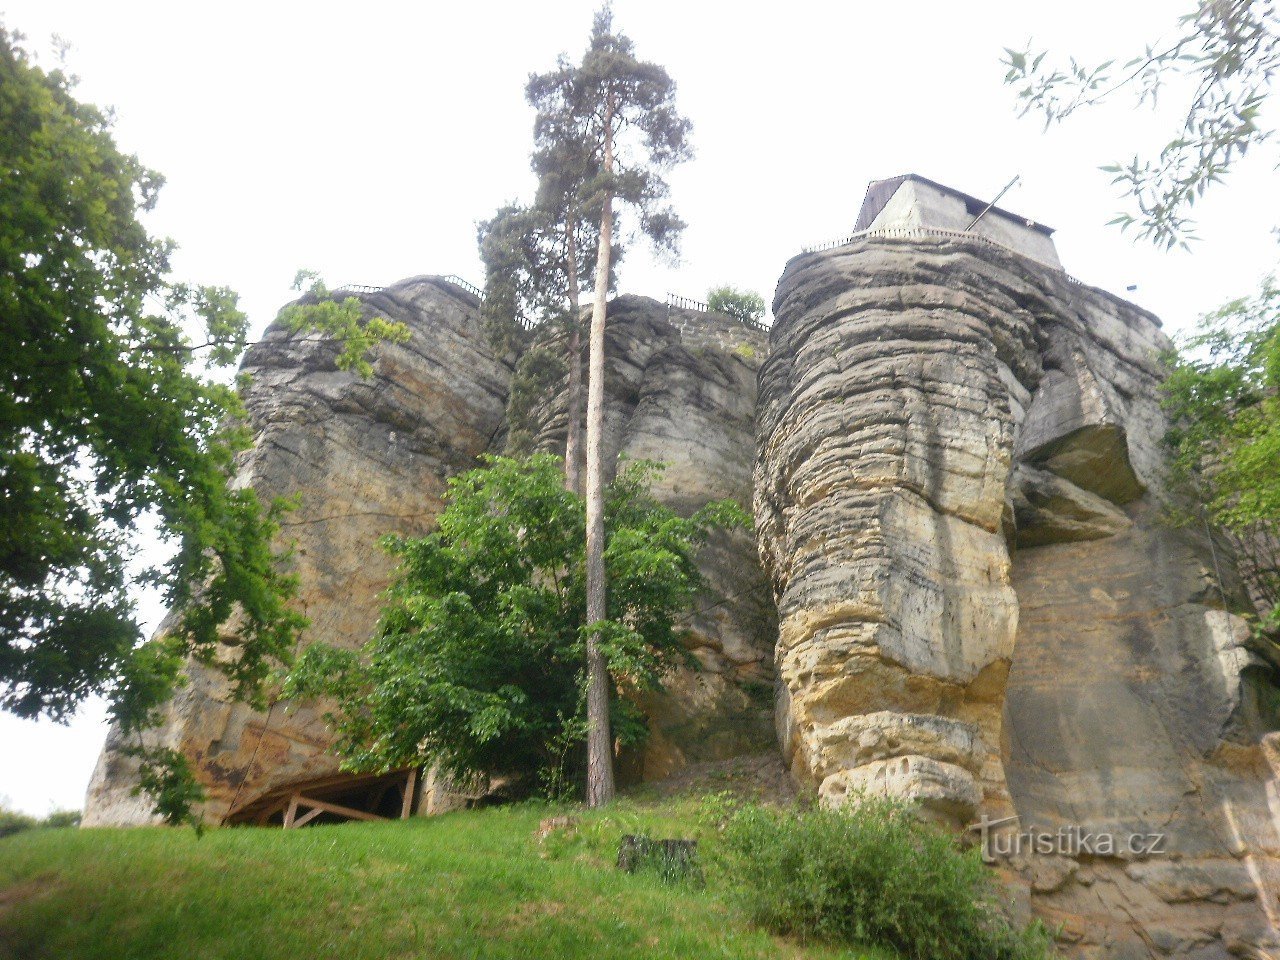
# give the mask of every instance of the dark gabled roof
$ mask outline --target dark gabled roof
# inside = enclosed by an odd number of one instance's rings
[[[863,203],[854,228],[855,232],[867,229],[880,213],[893,195],[904,181],[911,180],[926,184],[964,201],[969,214],[975,218],[988,207],[988,202],[919,175],[912,173],[870,183],[867,188]],[[1024,224],[1046,236],[1052,236],[1054,229],[997,206],[992,206],[989,211]]]

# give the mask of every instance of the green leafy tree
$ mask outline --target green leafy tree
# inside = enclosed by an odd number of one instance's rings
[[[517,776],[552,791],[565,780],[567,751],[580,749],[586,730],[584,711],[584,646],[589,635],[598,637],[614,690],[612,720],[622,743],[637,743],[645,734],[645,723],[628,694],[659,687],[663,672],[686,656],[676,621],[701,584],[695,554],[712,529],[749,522],[742,510],[730,502],[712,503],[686,519],[658,504],[647,491],[656,466],[632,463],[607,490],[605,561],[612,587],[604,617],[586,621],[585,507],[582,498],[565,488],[560,458],[540,454],[528,460],[489,458],[487,465],[451,480],[437,531],[421,539],[387,538],[384,543],[401,564],[373,639],[359,652],[314,644],[302,654],[285,684],[286,696],[335,698],[338,707],[328,716],[338,732],[337,748],[351,769],[377,770],[428,763],[462,777],[474,774]]]
[[[288,605],[295,587],[272,544],[284,504],[261,504],[253,492],[228,486],[233,457],[250,442],[237,392],[211,374],[236,362],[245,347],[248,320],[228,288],[179,284],[171,276],[172,241],[151,236],[139,218],[155,204],[162,179],[114,144],[109,114],[74,99],[72,76],[38,68],[14,34],[0,27],[0,401],[0,706],[22,716],[64,720],[92,693],[110,697],[114,719],[132,733],[154,724],[187,655],[222,668],[242,697],[253,698],[272,666],[290,650],[306,620]],[[289,313],[290,325],[342,340],[343,362],[358,370],[372,341],[403,331],[362,321],[356,301],[339,303],[313,298],[313,307]],[[143,646],[130,592],[140,586],[157,586],[180,615],[165,640]],[[143,518],[153,519],[173,557],[160,567],[139,571],[130,563]],[[189,777],[171,755],[139,748],[145,781],[159,784]]]
[[[1156,157],[1140,157],[1103,167],[1132,199],[1137,209],[1123,212],[1112,221],[1165,248],[1185,244],[1195,234],[1190,210],[1211,184],[1218,183],[1249,150],[1274,142],[1275,128],[1263,122],[1261,114],[1280,64],[1280,22],[1272,0],[1198,0],[1193,10],[1177,20],[1172,37],[1147,45],[1143,52],[1119,66],[1113,59],[1093,66],[1070,58],[1066,65],[1053,63],[1042,49],[1005,50],[1006,84],[1016,87],[1022,114],[1038,113],[1049,127],[1093,106],[1129,93],[1137,106],[1153,107],[1173,82],[1174,96],[1186,96],[1179,113],[1184,119]]]
[[[1258,295],[1234,301],[1204,318],[1195,332],[1181,341],[1178,351],[1168,358],[1171,372],[1164,386],[1164,402],[1174,425],[1166,439],[1172,450],[1173,477],[1190,492],[1189,504],[1176,518],[1184,522],[1212,521],[1227,530],[1262,608],[1261,632],[1274,638],[1280,635],[1280,286],[1270,277]],[[1280,647],[1273,646],[1274,661],[1280,664]]]
[[[614,238],[614,201],[621,201],[635,211],[639,228],[659,251],[673,252],[683,225],[666,201],[670,191],[662,174],[692,154],[688,141],[691,124],[675,110],[675,84],[662,66],[637,59],[631,39],[614,31],[611,10],[607,6],[595,15],[588,49],[578,65],[562,57],[554,71],[529,78],[527,97],[536,108],[535,137],[539,149],[562,143],[575,143],[599,171],[587,187],[600,211],[593,309],[590,328],[586,425],[586,518],[587,619],[592,623],[606,620],[605,520],[603,443],[605,327]],[[587,639],[588,805],[599,806],[614,796],[613,739],[610,733],[608,675],[602,636],[592,633]]]
[[[730,316],[749,326],[759,326],[764,317],[765,305],[763,298],[757,293],[739,290],[727,285],[711,289],[708,293],[707,303],[711,310]]]

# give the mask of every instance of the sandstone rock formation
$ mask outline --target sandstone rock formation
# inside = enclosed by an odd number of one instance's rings
[[[1250,602],[1227,540],[1207,527],[1176,529],[1163,516],[1178,495],[1164,479],[1158,353],[1169,345],[1153,315],[1062,274],[1048,228],[917,177],[873,183],[859,224],[872,232],[790,261],[778,287],[770,336],[726,318],[623,295],[608,308],[606,454],[666,462],[657,494],[675,509],[690,512],[715,497],[754,503],[757,531],[720,536],[701,562],[709,587],[689,615],[689,643],[703,670],[681,672],[645,703],[654,735],[623,775],[683,783],[699,769],[740,769],[767,781],[778,764],[765,753],[777,744],[793,780],[835,805],[862,791],[901,797],[958,831],[986,819],[989,845],[1016,906],[1060,927],[1063,947],[1075,958],[1280,956],[1280,672],[1241,619]],[[301,507],[289,520],[312,638],[354,645],[368,638],[389,564],[371,544],[382,532],[425,532],[438,513],[445,480],[491,449],[563,451],[568,416],[563,377],[532,385],[483,336],[472,294],[439,278],[418,278],[363,297],[368,308],[410,324],[410,343],[381,348],[371,381],[335,370],[332,349],[273,328],[247,361],[256,445],[241,461],[239,479],[267,495],[301,493]],[[234,703],[216,675],[195,665],[156,738],[187,753],[210,791],[209,821],[281,785],[333,772],[328,735],[314,708],[280,704],[265,716]],[[137,775],[113,735],[93,776],[85,823],[144,823],[147,804],[129,794]],[[564,358],[564,339],[544,332],[528,347]],[[445,809],[462,791],[445,784],[421,809]]]
[[[1058,925],[1073,956],[1220,956],[1276,949],[1280,885],[1280,812],[1260,736],[1276,721],[1273,669],[1248,649],[1244,596],[1223,546],[1201,530],[1174,530],[1160,516],[1171,495],[1162,478],[1158,352],[1169,345],[1154,317],[1105,293],[1072,282],[1060,271],[976,237],[923,229],[911,235],[872,235],[791,261],[778,286],[769,357],[761,370],[756,506],[761,550],[778,600],[779,738],[793,774],[835,804],[857,789],[917,800],[929,815],[960,828],[980,817],[1020,817],[1004,831],[1081,831],[1087,836],[1163,836],[1163,851],[1024,850],[1001,859],[1003,874],[1022,887],[1036,913]]]
[[[383,533],[426,533],[439,513],[447,477],[476,465],[479,454],[502,451],[508,429],[506,406],[514,358],[496,356],[479,323],[476,297],[455,284],[428,276],[360,296],[368,309],[407,323],[413,335],[408,344],[380,346],[372,379],[337,371],[332,347],[273,326],[245,361],[253,382],[246,397],[256,442],[239,463],[238,479],[265,496],[298,495],[300,507],[286,519],[285,536],[294,543],[302,609],[312,623],[304,638],[357,647],[370,637],[391,568],[375,542]],[[609,453],[668,464],[655,492],[675,509],[690,511],[724,496],[750,506],[757,368],[765,348],[765,334],[718,315],[672,310],[648,298],[621,297],[610,305],[608,390]],[[703,670],[679,670],[665,695],[647,700],[654,734],[642,756],[630,759],[632,777],[657,778],[689,764],[754,754],[772,749],[774,607],[749,532],[718,535],[701,558],[708,588],[689,615],[689,640]],[[228,686],[216,672],[193,664],[155,739],[188,755],[210,796],[202,815],[213,823],[283,785],[330,775],[338,768],[328,731],[316,705],[280,703],[264,714],[232,701]],[[132,795],[137,770],[113,733],[90,784],[85,821],[90,826],[149,822],[149,800]],[[536,446],[562,454],[566,404],[562,384],[553,384],[522,426],[536,437]],[[427,776],[421,809],[431,813],[461,802],[458,790]],[[562,351],[565,345],[553,339],[535,345]]]
[[[439,278],[419,277],[361,297],[368,309],[408,324],[413,337],[405,344],[379,346],[370,379],[336,369],[334,346],[294,335],[275,324],[248,354],[243,369],[253,377],[245,398],[256,441],[239,462],[238,482],[251,485],[265,498],[298,495],[299,507],[285,518],[283,536],[294,544],[302,610],[312,623],[305,637],[353,647],[367,641],[378,614],[378,597],[391,572],[389,560],[375,545],[383,533],[426,533],[440,509],[447,477],[476,465],[477,457],[491,448],[502,426],[511,367],[509,358],[495,356],[480,326],[475,296]],[[232,701],[227,683],[213,670],[190,664],[189,682],[169,705],[167,721],[153,736],[189,756],[209,796],[202,816],[215,824],[232,808],[283,784],[336,772],[338,759],[330,751],[331,738],[315,706],[279,704],[268,715]],[[132,795],[137,773],[114,731],[109,737],[89,787],[84,822],[88,825],[132,824],[151,820],[149,801]]]
[[[750,508],[755,444],[756,374],[767,348],[767,335],[722,315],[670,308],[648,297],[620,296],[609,306],[606,353],[606,459],[654,460],[667,466],[653,489],[660,500],[686,515],[714,499],[732,499]],[[651,719],[651,734],[642,756],[629,763],[628,775],[649,780],[667,776],[687,764],[720,760],[772,749],[773,655],[776,621],[770,592],[759,565],[754,537],[743,530],[716,536],[699,559],[708,586],[689,617],[687,641],[700,664],[700,670],[680,670],[668,679],[666,694],[647,697],[643,705]],[[563,454],[567,422],[567,395],[563,378],[548,388],[545,399],[524,426],[537,449]],[[559,337],[541,344],[561,355],[566,348]]]

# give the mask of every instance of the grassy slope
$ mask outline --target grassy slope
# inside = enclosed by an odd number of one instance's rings
[[[541,818],[562,811],[526,805],[397,823],[351,824],[297,830],[219,829],[198,838],[190,830],[41,830],[0,840],[0,958],[110,960],[184,957],[205,960],[311,960],[377,958],[593,958],[861,958],[873,955],[790,944],[750,928],[725,901],[713,879],[704,890],[666,886],[653,876],[620,874],[609,862],[621,833],[643,831],[660,836],[699,835],[691,800],[651,807],[624,802],[601,814],[584,815],[578,829],[540,846],[533,835]]]

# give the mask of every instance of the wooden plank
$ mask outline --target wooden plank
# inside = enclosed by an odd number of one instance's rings
[[[403,792],[403,799],[400,819],[405,820],[411,815],[417,776],[417,768],[411,768],[408,772]]]
[[[297,800],[300,804],[353,819],[369,821],[381,821],[387,819],[368,812],[345,806],[298,795]]]
[[[283,828],[286,829],[293,827],[298,810],[299,802],[301,798],[300,795],[295,793],[291,798],[286,812],[284,817]]]
[[[295,820],[293,824],[294,828],[299,828],[319,816],[323,811],[317,808],[312,810]]]

